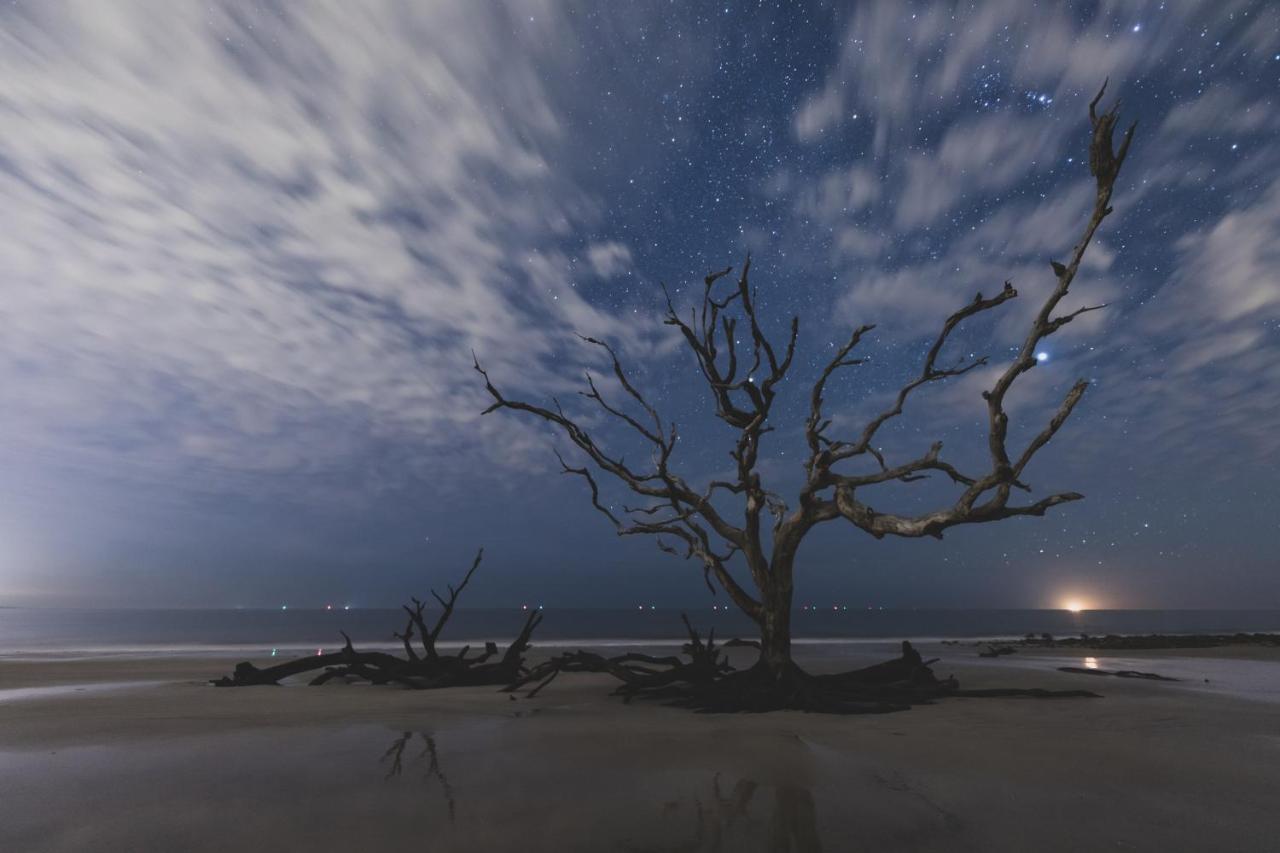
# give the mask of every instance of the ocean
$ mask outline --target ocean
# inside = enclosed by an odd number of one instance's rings
[[[163,610],[95,610],[0,608],[0,656],[176,655],[243,654],[254,657],[332,650],[342,643],[339,631],[346,631],[360,647],[398,648],[391,632],[404,628],[405,613],[394,609],[312,610],[307,609]],[[1059,610],[988,610],[800,609],[792,617],[796,644],[857,644],[950,639],[1011,638],[1048,632],[1056,636],[1162,633],[1219,633],[1280,631],[1280,610],[1103,610],[1075,613]],[[686,637],[678,609],[623,610],[548,608],[533,640],[536,647],[576,646],[595,647],[678,644]],[[504,645],[517,633],[528,613],[512,608],[456,610],[442,638],[445,646],[480,645],[487,639]],[[700,633],[714,628],[718,639],[756,636],[753,624],[737,611],[706,608],[685,611]]]

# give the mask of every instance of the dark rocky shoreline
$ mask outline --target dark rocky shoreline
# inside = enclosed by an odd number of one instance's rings
[[[1049,634],[1029,634],[1021,639],[996,643],[989,641],[943,641],[945,645],[962,645],[987,646],[989,651],[982,656],[1013,653],[1015,647],[1034,648],[1071,648],[1117,650],[1194,649],[1245,645],[1249,646],[1280,647],[1280,633],[1241,633],[1230,634],[1168,634],[1124,635],[1109,634],[1100,636],[1082,635],[1070,637],[1055,637]]]

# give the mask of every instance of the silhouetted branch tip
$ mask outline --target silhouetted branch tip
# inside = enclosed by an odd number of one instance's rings
[[[1093,208],[1068,258],[1050,261],[1055,281],[1035,312],[1012,359],[999,367],[981,393],[986,409],[985,459],[964,472],[944,457],[941,442],[933,442],[924,454],[903,460],[887,457],[881,437],[930,386],[972,374],[992,363],[988,354],[953,354],[955,333],[968,322],[1020,296],[1008,279],[993,297],[980,292],[946,317],[926,351],[918,372],[906,379],[880,409],[842,436],[834,434],[846,421],[828,414],[828,387],[835,372],[864,363],[869,356],[855,351],[875,326],[860,325],[834,350],[810,389],[804,435],[808,447],[803,483],[793,509],[764,484],[760,463],[765,438],[776,428],[771,421],[777,390],[792,368],[800,324],[793,316],[781,341],[763,319],[748,254],[734,281],[732,265],[706,274],[701,294],[679,307],[664,284],[664,323],[678,331],[680,343],[700,374],[699,383],[717,418],[729,428],[731,470],[703,490],[693,488],[674,463],[677,438],[623,368],[616,352],[605,342],[586,337],[582,340],[605,349],[627,401],[608,401],[590,374],[584,395],[647,445],[649,460],[643,467],[628,464],[622,454],[602,445],[583,424],[562,410],[502,397],[477,362],[493,405],[538,417],[558,428],[584,457],[581,467],[561,459],[562,469],[587,480],[593,506],[611,519],[620,535],[652,534],[662,551],[696,559],[708,584],[721,589],[761,627],[761,664],[777,678],[791,665],[788,611],[792,603],[794,562],[801,542],[817,525],[841,519],[873,537],[940,538],[951,527],[1039,515],[1056,506],[1082,498],[1077,492],[1062,492],[1025,503],[1010,502],[1015,491],[1032,492],[1023,475],[1039,451],[1055,436],[1079,404],[1089,383],[1075,383],[1047,423],[1023,448],[1011,448],[1006,397],[1019,378],[1036,366],[1042,341],[1082,315],[1106,307],[1094,304],[1059,313],[1087,250],[1111,207],[1113,188],[1129,151],[1134,129],[1131,125],[1117,148],[1113,141],[1120,103],[1098,112],[1107,87],[1105,82],[1089,105],[1089,163],[1097,185]],[[907,514],[881,510],[873,486],[918,483],[942,473],[958,495],[933,509]],[[645,499],[639,508],[616,513],[603,494],[599,476]],[[723,505],[731,494],[738,505],[731,514]],[[762,521],[764,512],[771,516],[770,535]]]
[[[505,685],[525,671],[524,656],[533,630],[542,619],[536,611],[527,617],[524,627],[498,662],[488,662],[499,653],[496,643],[487,642],[481,655],[469,656],[471,646],[467,645],[454,655],[440,657],[436,650],[436,643],[456,604],[483,559],[483,548],[479,550],[470,568],[456,588],[449,584],[448,600],[433,593],[444,609],[432,630],[425,625],[425,604],[417,598],[411,598],[412,606],[403,605],[408,621],[405,630],[392,635],[402,643],[406,655],[402,658],[386,652],[358,650],[346,631],[339,631],[345,643],[338,652],[310,655],[261,669],[248,661],[236,665],[232,675],[212,681],[216,686],[244,686],[277,685],[284,679],[318,670],[324,670],[310,681],[311,685],[322,685],[333,679],[357,679],[376,684],[393,684],[412,689],[430,689],[458,686]],[[422,643],[425,657],[417,653],[411,644],[415,633]]]

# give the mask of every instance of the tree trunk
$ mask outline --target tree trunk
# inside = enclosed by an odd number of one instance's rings
[[[781,680],[794,670],[791,654],[791,615],[793,592],[791,577],[791,563],[775,564],[771,574],[772,582],[762,601],[762,617],[760,621],[761,637],[761,652],[758,666],[767,672],[774,680]]]

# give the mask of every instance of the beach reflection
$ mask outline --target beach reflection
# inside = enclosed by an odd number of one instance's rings
[[[1098,669],[1099,667],[1098,658],[1090,656],[1084,658],[1083,664],[1086,669]]]
[[[897,774],[849,760],[850,752],[757,725],[750,755],[707,738],[658,728],[659,716],[610,719],[608,727],[586,728],[577,714],[560,717],[437,719],[427,728],[403,718],[390,730],[382,724],[259,728],[58,748],[51,752],[0,750],[0,836],[0,850],[59,853],[75,850],[168,850],[198,853],[231,850],[306,850],[311,853],[414,849],[428,838],[433,853],[738,853],[814,853],[825,850],[965,850],[963,827],[927,788]],[[628,722],[642,738],[618,738]],[[164,780],[164,796],[155,796],[156,780]]]
[[[658,821],[679,841],[658,846],[636,846],[620,842],[619,849],[632,853],[727,853],[747,849],[769,851],[773,853],[821,853],[813,793],[806,787],[790,784],[763,785],[752,779],[740,778],[728,789],[717,772],[704,793],[664,803]],[[403,731],[380,756],[379,763],[385,765],[384,783],[400,779],[415,779],[438,790],[446,804],[450,824],[457,824],[456,791],[442,768],[436,738],[425,732]]]
[[[746,849],[761,849],[777,853],[820,853],[822,847],[819,840],[813,794],[808,788],[790,784],[763,786],[751,779],[740,779],[726,796],[719,773],[713,777],[705,804],[702,797],[668,803],[663,810],[662,822],[674,824],[687,819],[685,815],[692,811],[693,824],[690,837],[683,842],[659,847],[620,845],[629,853],[726,853]],[[756,796],[763,790],[772,789],[772,796],[766,793]]]
[[[421,781],[429,785],[434,779],[438,783],[447,805],[449,820],[452,824],[456,819],[456,803],[453,789],[440,765],[438,749],[434,738],[425,732],[417,732],[423,744],[420,751],[415,755],[411,753],[408,760],[411,766],[421,770]],[[405,731],[393,741],[391,745],[382,755],[381,761],[389,764],[383,781],[388,781],[404,774],[405,766],[405,753],[415,740],[413,731]]]

